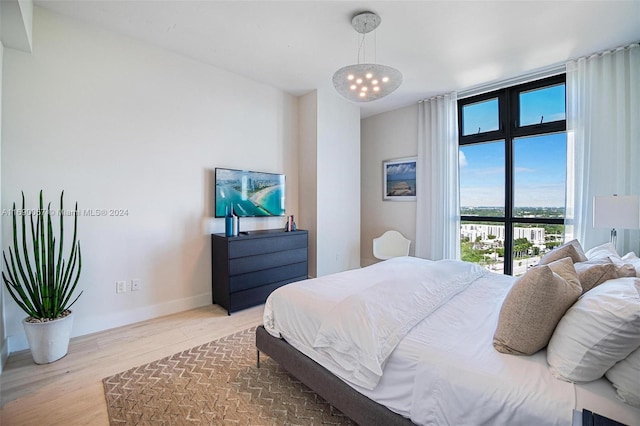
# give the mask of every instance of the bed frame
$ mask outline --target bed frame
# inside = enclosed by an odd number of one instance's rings
[[[289,345],[284,339],[274,337],[267,332],[263,326],[257,326],[256,331],[257,362],[260,367],[260,352],[266,354],[299,380],[344,414],[360,425],[408,426],[413,424],[410,420],[392,411],[358,392],[319,364]]]

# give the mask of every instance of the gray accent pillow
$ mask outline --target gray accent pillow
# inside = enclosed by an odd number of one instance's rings
[[[494,349],[502,353],[520,355],[531,355],[547,346],[556,326],[564,314],[583,292],[571,258],[567,257],[550,264],[534,267],[516,281],[502,305],[496,330],[493,340]]]
[[[566,257],[570,257],[574,263],[587,261],[588,259],[580,243],[576,240],[572,240],[552,250],[543,256],[539,262],[539,265],[544,265],[562,259]]]

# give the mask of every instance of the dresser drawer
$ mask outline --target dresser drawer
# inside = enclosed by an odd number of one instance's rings
[[[280,251],[259,255],[230,259],[229,262],[229,275],[231,276],[268,269],[289,264],[302,262],[307,260],[307,247],[290,250]]]
[[[289,283],[306,279],[306,276],[302,277],[295,277],[276,283],[270,284],[256,288],[249,289],[234,293],[229,294],[229,311],[231,312],[250,307],[259,304],[264,303],[269,294],[276,289]]]
[[[288,235],[248,240],[239,239],[230,241],[229,248],[229,259],[250,256],[295,249],[300,248],[307,248],[307,233],[289,233]]]
[[[233,293],[251,288],[274,283],[286,280],[292,277],[302,277],[306,278],[308,273],[308,266],[306,258],[304,262],[296,263],[238,275],[231,276],[229,279],[229,292]]]

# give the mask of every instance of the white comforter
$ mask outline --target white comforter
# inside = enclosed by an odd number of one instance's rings
[[[502,424],[571,424],[575,396],[573,384],[556,380],[549,372],[543,350],[530,358],[501,354],[492,348],[492,338],[498,319],[499,307],[515,279],[487,272],[475,277],[470,267],[469,284],[458,293],[445,296],[443,301],[414,326],[381,363],[383,374],[375,388],[369,389],[342,377],[353,388],[418,424],[457,425]],[[353,334],[362,325],[337,313],[336,309],[344,301],[385,281],[394,281],[397,289],[407,283],[397,278],[406,276],[406,270],[419,270],[429,263],[438,263],[410,257],[390,259],[369,267],[291,284],[274,291],[266,302],[264,317],[265,328],[274,336],[284,338],[293,346],[337,375],[344,374],[343,368],[332,357],[314,347],[323,324],[329,317],[341,319],[334,321],[336,327],[343,325],[348,334]],[[387,296],[379,299],[383,311]]]
[[[413,327],[454,296],[464,290],[474,281],[489,272],[474,264],[451,261],[434,262],[425,260],[417,262],[407,257],[383,265],[393,268],[393,275],[379,274],[369,279],[369,287],[360,290],[344,299],[334,306],[323,319],[313,344],[314,350],[334,360],[333,369],[335,374],[350,382],[369,389],[375,388],[383,373],[383,368],[390,354]],[[405,267],[408,262],[413,267]]]

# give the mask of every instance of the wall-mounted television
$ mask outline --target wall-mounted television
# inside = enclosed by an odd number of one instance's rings
[[[234,212],[238,217],[258,217],[285,216],[285,175],[281,174],[222,168],[215,168],[215,217],[224,217],[231,206]]]

